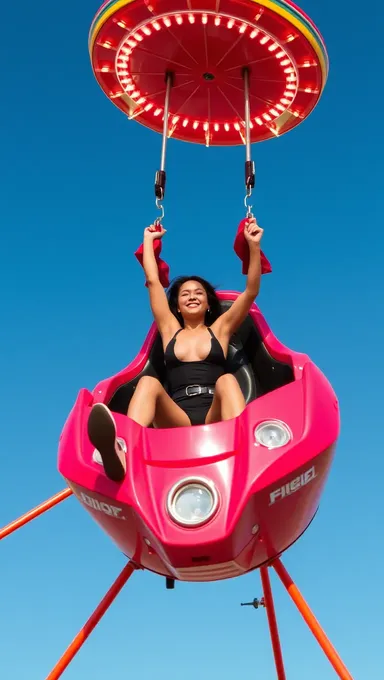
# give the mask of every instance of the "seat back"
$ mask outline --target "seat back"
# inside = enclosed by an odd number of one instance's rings
[[[238,339],[232,339],[230,345],[229,343],[227,358],[227,372],[232,374],[236,377],[247,404],[257,397],[256,383],[251,364],[250,364],[243,347],[241,343]]]
[[[158,379],[164,386],[165,380],[165,375],[164,354],[160,334],[156,333],[156,337],[149,354],[148,359],[143,369],[133,378],[119,387],[117,389],[109,401],[108,405],[111,410],[118,413],[126,414],[128,409],[129,404],[137,384],[141,377],[146,376],[152,376]]]

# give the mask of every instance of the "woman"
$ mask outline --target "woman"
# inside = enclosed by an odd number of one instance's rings
[[[220,304],[212,285],[199,277],[181,277],[171,287],[167,296],[160,282],[153,246],[155,240],[164,236],[166,230],[157,231],[153,225],[144,230],[143,265],[148,286],[151,308],[163,343],[168,393],[157,378],[144,375],[139,381],[129,405],[127,415],[144,427],[154,424],[161,428],[179,427],[212,423],[237,417],[245,407],[245,401],[236,378],[225,370],[229,341],[246,317],[259,291],[261,274],[260,243],[263,232],[254,219],[249,219],[245,225],[244,234],[250,248],[250,260],[246,288],[226,312],[221,313]],[[112,414],[104,404],[97,404],[92,408],[88,423],[88,435],[93,445],[100,453],[107,476],[117,482],[124,478],[126,470],[125,454],[116,440],[116,427]]]

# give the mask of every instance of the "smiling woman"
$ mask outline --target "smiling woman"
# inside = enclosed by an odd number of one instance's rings
[[[179,322],[181,327],[185,327],[185,320],[191,311],[190,317],[193,319],[193,309],[197,309],[201,310],[201,305],[207,306],[204,321],[205,325],[211,325],[222,313],[222,309],[214,288],[209,282],[199,276],[192,275],[179,277],[174,281],[167,294],[170,309]]]
[[[219,300],[212,285],[199,276],[181,277],[175,281],[169,290],[167,296],[160,281],[158,267],[154,253],[154,242],[165,235],[165,230],[158,231],[153,225],[144,231],[143,264],[148,287],[151,307],[162,342],[166,375],[165,387],[153,376],[144,376],[139,380],[127,412],[128,417],[145,427],[152,425],[163,428],[208,424],[237,417],[244,410],[246,403],[238,382],[234,375],[226,371],[226,361],[230,339],[245,319],[259,291],[261,274],[260,243],[263,231],[251,217],[244,225],[244,235],[249,248],[250,260],[246,288],[229,309],[222,313]],[[100,453],[107,476],[116,481],[124,479],[126,471],[125,455],[116,437],[116,425],[113,417],[106,404],[96,404],[91,411],[88,423],[88,434],[93,445]]]

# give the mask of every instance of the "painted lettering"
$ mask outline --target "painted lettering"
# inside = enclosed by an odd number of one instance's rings
[[[101,502],[94,498],[82,492],[80,493],[80,499],[88,506],[109,516],[119,519],[125,519],[125,517],[121,516],[122,508],[117,507],[104,502]]]
[[[301,488],[305,486],[311,482],[316,477],[316,473],[315,466],[312,466],[309,470],[297,477],[292,480],[281,487],[276,489],[270,493],[270,501],[269,505],[273,504],[277,501],[282,499],[296,492]]]

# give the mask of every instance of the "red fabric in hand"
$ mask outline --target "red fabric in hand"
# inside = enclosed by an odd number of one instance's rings
[[[245,238],[244,233],[244,229],[248,218],[245,218],[240,222],[236,236],[234,244],[234,250],[237,255],[242,261],[242,273],[246,274],[248,273],[250,258],[249,245]],[[261,273],[263,274],[272,273],[272,268],[270,263],[263,253],[262,250],[260,254],[261,260]]]
[[[160,239],[156,239],[158,240],[153,241],[153,245],[155,257],[158,267],[159,275],[159,279],[163,287],[166,288],[169,286],[169,265],[165,261],[160,258],[162,247],[162,243]],[[143,265],[143,243],[136,251],[135,255],[142,267]],[[146,286],[148,286],[146,281]]]

